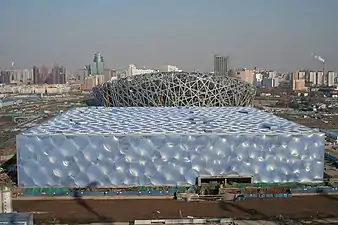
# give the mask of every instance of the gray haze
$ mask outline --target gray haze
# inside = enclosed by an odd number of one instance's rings
[[[128,64],[134,63],[139,67],[148,67],[157,68],[166,64],[172,64],[186,70],[197,69],[208,71],[212,69],[213,53],[231,56],[231,67],[262,67],[281,70],[291,70],[303,68],[319,69],[320,65],[310,56],[313,51],[327,59],[327,68],[338,70],[338,31],[336,21],[338,21],[338,0],[332,0],[226,0],[173,0],[169,1],[147,0],[123,0],[119,1],[105,0],[96,1],[82,0],[60,0],[56,1],[34,0],[12,0],[2,2],[0,9],[0,68],[10,67],[12,60],[16,60],[16,67],[21,68],[44,65],[51,67],[54,63],[65,65],[70,70],[81,68],[92,61],[93,54],[97,51],[102,51],[108,68],[126,68]]]

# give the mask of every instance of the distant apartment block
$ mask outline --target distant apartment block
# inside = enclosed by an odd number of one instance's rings
[[[337,80],[337,73],[333,71],[328,71],[327,76],[327,86],[332,86],[338,83]]]
[[[311,86],[316,86],[317,84],[317,72],[315,71],[310,71],[309,74],[308,82],[309,82]]]
[[[161,71],[164,72],[182,72],[182,70],[181,70],[176,66],[171,65],[167,65],[163,67]]]
[[[269,71],[268,74],[268,78],[273,78],[277,77],[277,72],[275,71]]]
[[[66,79],[66,70],[65,68],[61,66],[55,65],[52,69],[51,73],[49,73],[47,80],[46,78],[46,83],[51,84],[65,84],[67,82]]]
[[[322,71],[309,71],[307,78],[307,82],[308,82],[310,86],[332,86],[337,84],[337,73],[333,71],[329,71],[324,75]]]
[[[98,53],[94,54],[93,63],[91,66],[91,75],[103,75],[105,67],[104,64],[104,59],[101,53],[100,52],[96,52]]]
[[[263,76],[263,74],[261,73],[254,73],[254,79],[253,84],[256,86],[262,86]]]
[[[253,84],[254,82],[254,72],[253,70],[245,69],[239,69],[241,70],[237,70],[235,74],[235,77],[239,79],[248,83]]]
[[[29,69],[17,70],[6,70],[0,71],[0,83],[3,84],[32,84],[33,82],[33,70]]]
[[[298,71],[298,79],[306,79],[306,71]]]
[[[317,80],[316,81],[317,85],[324,85],[324,75],[322,71],[317,71]]]
[[[214,55],[214,75],[219,76],[220,76],[228,75],[228,70],[229,70],[228,66],[229,58],[228,56],[226,57],[218,55]]]
[[[275,88],[273,87],[278,87],[279,83],[279,82],[278,78],[264,78],[262,81],[262,86],[266,87],[270,87]]]
[[[105,83],[107,81],[116,80],[117,78],[117,74],[116,70],[108,69],[104,69],[104,74],[103,72],[104,78]]]
[[[306,90],[305,83],[305,79],[296,79],[292,81],[292,89],[295,91],[304,91]]]
[[[89,75],[88,69],[86,68],[82,68],[84,69],[78,69],[75,73],[75,79],[78,83],[83,84],[84,84],[85,80]]]
[[[104,75],[94,75],[87,77],[85,80],[84,84],[82,84],[81,89],[84,91],[89,91],[96,86],[104,83],[105,82],[105,78]]]
[[[307,89],[305,85],[306,81],[306,79],[299,79],[298,73],[294,73],[292,77],[292,84],[291,82],[292,86],[292,90],[297,91],[305,91]]]
[[[136,67],[134,64],[130,64],[128,67],[127,76],[131,76],[145,74],[156,72],[156,70],[144,68],[141,69]]]

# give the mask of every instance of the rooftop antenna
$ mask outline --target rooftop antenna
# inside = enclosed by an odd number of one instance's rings
[[[320,62],[322,65],[323,78],[324,76],[325,78],[325,62],[326,62],[324,58],[320,56],[315,53],[313,53],[311,54],[313,58]],[[309,100],[310,102],[311,94],[311,89],[310,87],[309,96]]]

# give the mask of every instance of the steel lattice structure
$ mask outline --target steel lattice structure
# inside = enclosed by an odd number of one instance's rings
[[[123,78],[102,84],[93,89],[94,98],[100,105],[118,107],[139,107],[164,106],[166,107],[179,106],[248,106],[251,102],[255,95],[256,89],[250,84],[233,77],[225,76],[216,76],[212,74],[193,73],[183,72],[159,72],[157,73],[152,73]]]

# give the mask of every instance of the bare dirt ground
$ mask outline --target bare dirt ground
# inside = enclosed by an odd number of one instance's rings
[[[338,196],[307,196],[305,197],[293,197],[289,199],[254,199],[236,202],[183,202],[172,200],[85,200],[81,199],[73,200],[43,200],[33,201],[25,200],[13,201],[13,206],[14,210],[22,212],[36,212],[35,219],[38,223],[49,221],[55,219],[59,222],[68,223],[83,223],[108,221],[112,222],[117,221],[129,221],[137,219],[176,218],[191,216],[196,218],[200,217],[230,217],[240,219],[248,218],[253,219],[261,219],[274,218],[280,214],[285,218],[303,219],[320,218],[331,218],[338,217]],[[160,212],[157,216],[153,216],[156,211]]]
[[[275,114],[281,117],[309,127],[324,129],[335,129],[338,125],[338,116],[332,115],[333,116],[328,116],[322,117],[329,123],[324,123],[323,120],[316,119],[308,117],[309,118],[304,118],[298,115],[298,116],[293,115],[281,114]]]

